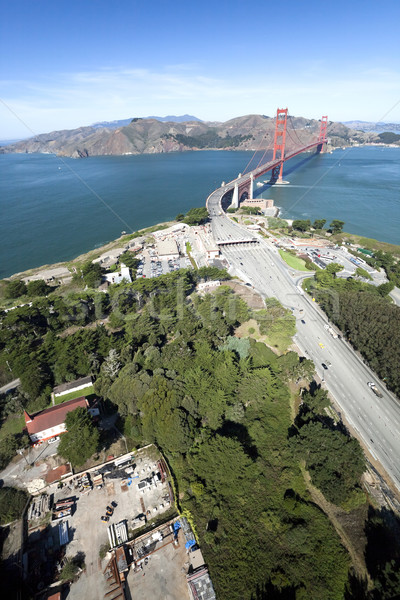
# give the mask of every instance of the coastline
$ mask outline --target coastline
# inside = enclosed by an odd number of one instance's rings
[[[161,228],[168,227],[177,223],[175,220],[158,223],[136,231],[130,234],[124,234],[113,240],[77,256],[70,260],[62,261],[55,263],[50,263],[35,267],[22,271],[13,274],[0,280],[0,282],[37,276],[43,271],[57,269],[74,267],[74,265],[78,265],[83,262],[92,261],[108,251],[127,245],[131,240],[151,233],[149,230],[153,232]]]
[[[124,234],[113,240],[77,256],[70,260],[46,264],[15,273],[7,277],[0,280],[0,283],[28,277],[37,277],[42,271],[66,268],[70,270],[72,276],[74,266],[97,258],[106,252],[122,246],[128,247],[128,243],[133,239],[148,235],[162,228],[169,227],[179,222],[172,220],[156,224],[129,234]],[[372,249],[388,251],[400,257],[400,245],[393,244],[372,238],[368,238],[364,236],[347,232],[342,232],[338,237],[342,240],[350,240],[353,242],[367,247],[367,249]],[[281,208],[276,206],[276,213],[274,217],[279,217]],[[283,218],[289,223],[294,220]]]

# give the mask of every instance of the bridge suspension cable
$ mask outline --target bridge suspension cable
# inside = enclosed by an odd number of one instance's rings
[[[260,152],[262,144],[268,132],[267,130],[262,137],[258,147],[254,152],[252,156],[246,166],[243,172],[244,173],[246,173],[247,170],[250,165],[254,159],[257,153]],[[271,145],[271,141],[270,144],[268,148],[266,149],[270,149]],[[265,149],[263,156],[264,157],[266,151]],[[259,166],[260,162],[259,164],[256,166]]]
[[[299,141],[301,146],[306,146],[307,144],[302,140],[300,138],[294,125],[293,120],[291,115],[288,115],[288,116],[290,120],[291,127],[298,140]],[[293,139],[292,140],[293,142]]]

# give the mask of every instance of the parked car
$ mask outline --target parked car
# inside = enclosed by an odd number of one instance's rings
[[[56,443],[60,438],[58,437],[60,436],[55,436],[57,437],[54,437],[48,440],[48,444]]]

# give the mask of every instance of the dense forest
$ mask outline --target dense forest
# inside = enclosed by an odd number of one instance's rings
[[[396,395],[400,397],[400,373],[399,369],[400,359],[400,308],[392,303],[387,294],[393,289],[393,285],[389,282],[376,287],[355,279],[343,279],[335,277],[335,270],[339,272],[342,266],[332,263],[323,271],[317,272],[313,282],[308,282],[308,289],[313,290],[313,294],[330,319],[339,327],[356,350],[359,350],[370,366]]]
[[[91,373],[95,378],[95,393],[120,413],[120,425],[132,448],[152,441],[162,450],[172,469],[180,507],[191,521],[197,533],[219,600],[260,600],[267,598],[323,599],[382,598],[366,588],[366,582],[349,570],[351,559],[329,518],[314,501],[309,486],[319,487],[327,501],[347,510],[368,506],[359,481],[366,465],[359,444],[333,416],[326,393],[312,381],[313,364],[290,351],[282,354],[253,339],[235,337],[236,327],[254,317],[263,333],[273,338],[294,331],[294,323],[275,299],[267,300],[265,311],[253,311],[225,284],[203,297],[194,291],[199,280],[230,278],[226,273],[210,267],[197,270],[183,270],[159,277],[111,287],[106,294],[88,288],[63,296],[54,293],[37,299],[31,304],[1,315],[0,364],[22,379],[22,395],[2,400],[3,417],[25,407],[32,412],[47,405],[52,385]],[[395,576],[398,559],[388,552],[379,564],[371,560],[376,591]],[[386,544],[388,537],[384,520],[376,513],[369,525]],[[299,389],[303,391],[299,409]]]

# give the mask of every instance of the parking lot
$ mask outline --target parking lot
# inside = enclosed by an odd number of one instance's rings
[[[143,277],[150,278],[156,277],[183,268],[192,267],[189,259],[183,256],[174,259],[160,258],[154,249],[150,248],[145,250],[141,253],[141,257],[136,277],[139,278]]]

